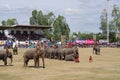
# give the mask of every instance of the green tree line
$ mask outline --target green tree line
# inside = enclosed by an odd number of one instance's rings
[[[118,34],[120,34],[120,10],[118,6],[116,5],[114,5],[112,9],[112,12],[109,12],[112,14],[108,16],[112,19],[110,20],[109,21],[109,25],[108,23],[109,27],[109,38],[110,42],[120,42],[120,37],[119,39]],[[93,35],[96,35],[96,39],[97,37],[96,41],[97,40],[103,39],[106,40],[107,36],[107,15],[108,17],[107,10],[105,9],[103,9],[101,13],[100,20],[101,24],[100,22],[100,26],[99,29],[103,32],[99,32],[95,34],[95,33],[82,33],[78,32],[78,33],[73,32],[70,38],[73,39],[74,39],[73,35],[74,36],[78,38],[85,39],[93,38]]]
[[[115,42],[120,40],[118,36],[118,33],[120,33],[120,10],[118,6],[116,5],[114,5],[112,10],[113,11],[109,13],[111,13],[110,17],[107,13],[107,10],[105,9],[104,8],[100,17],[101,23],[100,30],[102,30],[102,36],[105,36],[103,37],[107,36],[107,16],[111,18],[111,20],[109,20],[109,25],[108,23],[109,27],[109,36],[110,42]]]

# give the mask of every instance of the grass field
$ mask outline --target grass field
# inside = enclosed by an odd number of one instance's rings
[[[25,50],[26,49],[19,49],[19,54],[17,55],[12,55],[14,56],[14,60],[12,65],[7,66],[3,66],[3,62],[1,60],[0,63],[0,80],[119,80],[120,78],[120,48],[102,48],[101,51],[101,55],[93,55],[92,52],[92,48],[79,48],[80,59],[80,63],[70,62],[57,60],[49,59],[45,59],[46,68],[44,70],[42,67],[38,68],[34,68],[33,65],[34,65],[33,60],[30,61],[28,65],[30,66],[28,67],[23,67],[23,57],[22,57]],[[88,58],[89,60],[89,56],[92,56],[93,60],[93,62],[89,63]],[[40,61],[40,65],[42,66],[42,61]],[[9,64],[9,60],[8,58],[8,62]]]

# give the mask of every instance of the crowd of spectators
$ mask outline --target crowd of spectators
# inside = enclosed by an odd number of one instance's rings
[[[20,41],[33,40],[39,40],[39,39],[44,37],[44,35],[42,35],[34,33],[30,33],[30,34],[23,32],[24,33],[16,32],[18,33],[13,34],[15,33],[10,33],[10,35],[11,35],[16,38],[16,39]],[[0,40],[7,40],[7,38],[4,33],[0,32]]]
[[[6,40],[7,38],[4,33],[0,32],[0,40]]]

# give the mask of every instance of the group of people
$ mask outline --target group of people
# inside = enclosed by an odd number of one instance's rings
[[[11,35],[16,38],[18,38],[16,39],[20,41],[31,40],[38,40],[42,37],[44,37],[44,36],[39,34],[33,33],[29,33],[29,34],[25,32],[21,33],[19,32],[15,32],[17,33],[12,33],[8,34]],[[0,32],[0,40],[7,40],[7,37],[4,32]]]

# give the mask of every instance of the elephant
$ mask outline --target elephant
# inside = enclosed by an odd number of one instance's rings
[[[50,59],[54,58],[54,50],[56,49],[49,47],[51,48],[45,48],[45,52],[46,52],[45,56],[46,58],[50,58]]]
[[[62,47],[58,48],[57,53],[59,59],[61,60],[65,60],[65,57],[70,54],[75,53],[76,54],[80,54],[78,52],[78,48],[77,47],[69,48],[60,48]]]
[[[65,61],[75,61],[75,58],[76,60],[79,56],[79,55],[75,53],[71,53],[73,54],[70,54],[65,57]]]
[[[48,58],[53,59],[57,59],[57,48],[53,48],[51,47],[49,48],[45,48],[45,54],[46,52],[45,57]]]
[[[65,50],[66,48],[59,47],[58,49],[57,47],[57,56],[59,60],[64,60],[65,58]]]
[[[34,65],[35,67],[39,67],[39,57],[42,57],[43,67],[44,68],[45,68],[45,64],[44,57],[45,53],[43,48],[40,48],[40,45],[39,47],[31,49],[30,49],[26,51],[25,52],[23,56],[24,60],[24,65],[25,67],[29,65],[28,64],[29,60],[34,59]]]
[[[14,55],[18,55],[18,49],[16,45],[15,46],[13,49],[13,53]]]
[[[58,57],[57,52],[58,48],[52,48],[50,54],[50,58],[55,59],[59,58]]]
[[[80,54],[78,52],[78,48],[75,46],[71,48],[68,48],[64,49],[64,60],[66,56],[73,53],[78,54]]]
[[[101,46],[97,45],[93,47],[93,53],[94,55],[94,51],[96,55],[100,55],[100,47]]]
[[[8,49],[7,47],[6,50],[7,51],[1,50],[0,53],[0,60],[3,60],[5,66],[6,64],[7,66],[7,58],[10,58],[11,60],[11,65],[13,61],[13,57],[12,54]]]

